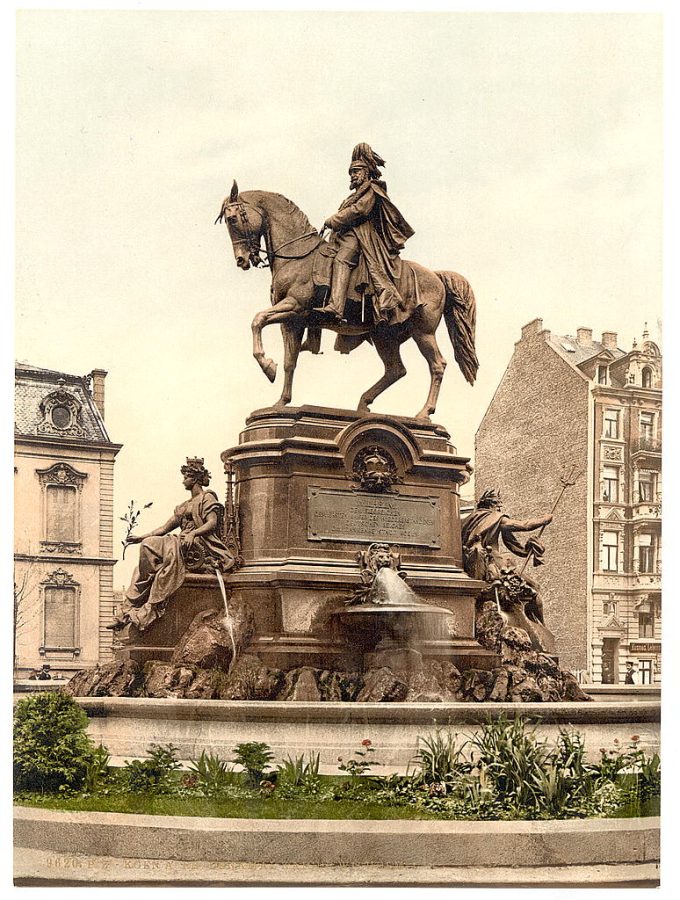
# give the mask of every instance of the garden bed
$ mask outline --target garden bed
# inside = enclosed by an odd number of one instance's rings
[[[151,745],[145,757],[128,759],[122,767],[113,767],[108,750],[87,737],[88,717],[73,699],[58,693],[41,693],[18,702],[15,713],[15,857],[19,884],[178,884],[222,884],[258,882],[258,867],[265,866],[267,883],[356,883],[357,871],[363,869],[361,883],[533,883],[655,884],[658,877],[660,762],[641,748],[639,733],[589,758],[582,734],[563,726],[551,743],[522,718],[496,715],[465,736],[443,727],[419,735],[407,773],[381,774],[380,749],[366,736],[336,759],[336,776],[321,774],[319,751],[279,758],[265,742],[250,740],[233,746],[228,760],[209,750],[182,764],[173,745]],[[213,867],[212,877],[198,866],[203,861]],[[524,870],[520,878],[512,877],[515,867]],[[128,865],[136,874],[125,879]]]
[[[365,820],[427,820],[450,819],[446,814],[415,806],[387,806],[380,802],[371,802],[368,795],[365,800],[287,800],[265,799],[256,796],[241,799],[161,796],[153,794],[132,794],[81,796],[70,797],[33,794],[16,799],[17,806],[80,812],[108,812],[143,815],[219,818]],[[621,806],[610,810],[606,818],[634,818],[659,816],[661,799],[657,796],[644,801]]]

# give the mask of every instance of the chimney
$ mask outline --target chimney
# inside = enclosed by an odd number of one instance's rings
[[[105,412],[105,386],[104,384],[107,373],[107,371],[100,369],[95,369],[91,371],[92,383],[92,394],[94,402],[98,409],[103,421]]]
[[[521,339],[523,340],[530,337],[538,335],[543,331],[543,323],[541,318],[536,318],[521,328]]]
[[[588,346],[592,345],[592,329],[582,327],[577,328],[577,343],[581,346]]]
[[[617,350],[617,333],[609,331],[602,332],[602,344],[605,349],[612,350]]]

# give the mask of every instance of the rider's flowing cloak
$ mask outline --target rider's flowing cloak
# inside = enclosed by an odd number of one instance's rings
[[[380,308],[387,309],[404,306],[404,301],[397,289],[396,285],[401,273],[399,254],[408,238],[415,233],[388,195],[383,181],[368,181],[342,203],[337,213],[329,219],[334,230],[352,230],[358,239],[361,250],[361,255],[356,278],[356,289],[361,293],[365,291],[380,296]]]

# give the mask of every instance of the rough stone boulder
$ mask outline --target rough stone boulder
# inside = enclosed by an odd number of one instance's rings
[[[144,693],[146,697],[161,698],[165,697],[184,698],[194,679],[195,673],[191,667],[174,665],[156,661],[152,661],[145,666],[144,673]]]
[[[495,679],[493,671],[470,669],[463,673],[460,685],[455,695],[455,699],[460,702],[483,702],[491,692],[494,686]]]
[[[98,696],[124,697],[137,696],[142,686],[143,680],[142,669],[135,660],[125,660],[112,662],[76,672],[64,687],[64,692],[75,697]]]
[[[317,670],[311,667],[296,668],[286,673],[284,687],[276,699],[287,701],[318,702],[322,699],[317,682]]]
[[[364,685],[357,697],[357,702],[400,702],[405,700],[408,693],[408,686],[407,682],[387,668],[373,669],[364,674]]]
[[[348,673],[325,670],[321,670],[318,675],[317,683],[323,701],[338,702],[347,702],[355,701],[364,684],[364,678],[358,673],[354,672]]]
[[[281,670],[267,668],[256,656],[244,655],[238,659],[228,676],[222,675],[221,682],[218,688],[218,699],[233,700],[271,700],[276,699],[284,683],[284,674]]]
[[[199,613],[193,620],[176,647],[172,657],[172,664],[193,666],[203,669],[222,669],[227,673],[252,636],[254,623],[253,612],[247,604],[232,604],[228,616],[219,611],[209,610]]]
[[[487,601],[478,604],[476,612],[475,627],[475,636],[481,646],[495,653],[501,653],[501,636],[505,623],[499,612],[495,601]]]
[[[440,680],[435,673],[431,672],[427,673],[424,670],[411,676],[408,680],[408,692],[406,698],[406,702],[442,702],[453,699],[453,695],[444,688]]]

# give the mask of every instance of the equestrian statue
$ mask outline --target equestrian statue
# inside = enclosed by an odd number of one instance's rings
[[[294,372],[301,349],[319,353],[322,328],[337,333],[335,349],[348,354],[365,340],[374,345],[384,365],[384,375],[361,396],[357,412],[367,415],[371,403],[386,389],[406,374],[400,352],[401,345],[412,337],[428,364],[431,378],[427,401],[415,418],[427,420],[435,411],[446,362],[437,344],[436,331],[443,316],[459,368],[470,385],[474,383],[478,367],[475,345],[475,298],[469,283],[459,274],[447,271],[435,272],[399,257],[405,242],[414,232],[389,197],[380,170],[386,162],[364,142],[355,146],[349,171],[351,194],[318,232],[298,207],[280,194],[257,190],[240,192],[235,180],[215,222],[226,222],[238,268],[263,265],[272,269],[271,308],[258,313],[253,320],[253,354],[270,381],[275,380],[277,365],[264,352],[262,332],[267,325],[280,324],[284,343],[284,384],[277,408],[290,404]],[[323,239],[327,229],[331,239]]]

